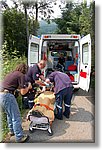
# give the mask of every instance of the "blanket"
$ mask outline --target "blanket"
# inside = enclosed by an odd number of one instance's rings
[[[53,92],[49,91],[46,91],[42,93],[34,100],[35,104],[33,108],[32,107],[31,111],[37,111],[41,112],[44,116],[48,117],[50,122],[54,121],[54,110],[55,96]]]

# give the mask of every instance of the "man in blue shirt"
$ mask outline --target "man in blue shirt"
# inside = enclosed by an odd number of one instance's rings
[[[35,65],[29,67],[28,70],[28,71],[25,77],[27,82],[30,82],[32,85],[32,87],[35,82],[36,84],[38,79],[39,81],[39,78],[43,80],[45,80],[44,76],[41,72],[41,71],[46,65],[46,61],[44,60],[40,60],[37,64],[33,64]],[[34,105],[34,99],[36,91],[33,89],[31,89],[24,97],[23,104],[24,102],[28,103],[25,105],[29,105],[25,107],[29,107],[31,109]]]
[[[49,76],[47,80],[46,78],[45,82],[49,83],[50,82],[54,82],[54,89],[56,101],[55,103],[56,103],[57,114],[55,114],[55,116],[57,119],[61,119],[61,120],[63,119],[63,115],[67,118],[69,118],[70,114],[70,108],[71,102],[73,91],[73,86],[69,77],[67,74],[57,71],[52,72]],[[63,109],[62,105],[63,103],[63,99],[64,101],[65,110],[63,114]]]
[[[42,80],[46,80],[45,79],[42,73],[41,74],[41,70],[46,66],[46,61],[42,60],[37,64],[33,64],[35,65],[29,67],[28,71],[26,76],[27,80],[28,81],[32,83],[34,83],[37,79],[38,81],[40,77]]]

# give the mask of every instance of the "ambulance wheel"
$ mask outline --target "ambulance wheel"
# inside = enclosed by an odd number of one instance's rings
[[[48,135],[51,136],[53,135],[53,132],[51,128],[49,126],[48,131]]]

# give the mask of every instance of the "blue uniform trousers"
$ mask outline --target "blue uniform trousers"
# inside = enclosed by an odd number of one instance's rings
[[[71,98],[72,100],[73,91],[73,87],[70,87],[66,88],[62,90],[55,95],[56,101],[55,100],[55,105],[57,113],[57,117],[60,119],[64,118],[63,117],[63,100],[64,102],[64,109],[65,107],[64,115],[67,117],[69,117],[70,112]]]

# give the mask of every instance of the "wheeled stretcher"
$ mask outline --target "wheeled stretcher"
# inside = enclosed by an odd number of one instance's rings
[[[49,91],[45,91],[45,92],[39,95],[35,101],[36,101],[34,107],[28,112],[27,119],[30,121],[29,130],[32,134],[33,133],[35,129],[43,130],[47,130],[48,131],[48,135],[51,135],[49,136],[53,135],[52,127],[52,123],[54,120],[54,105],[55,97],[53,93],[54,92]]]
[[[49,122],[49,118],[45,116],[41,115],[43,116],[38,115],[39,112],[34,111],[33,113],[35,114],[29,114],[28,117],[29,121],[31,121],[29,127],[29,132],[32,133],[33,133],[35,129],[43,130],[47,130],[48,131],[48,135],[51,135],[49,136],[53,135],[53,132],[51,128],[51,123]]]

